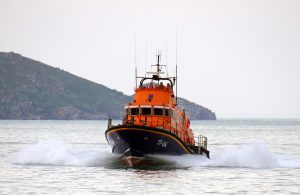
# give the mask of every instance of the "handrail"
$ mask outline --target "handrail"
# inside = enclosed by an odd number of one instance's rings
[[[201,147],[202,148],[207,149],[207,137],[200,135],[197,137],[197,141],[195,143],[196,147],[197,145],[199,150],[198,150],[199,152]]]
[[[144,121],[141,116],[142,115],[132,116],[131,115],[130,119],[128,119],[128,115],[125,115],[123,118],[123,124],[134,124],[142,126],[152,126],[150,127],[156,126],[154,127],[160,126],[164,129],[171,131],[172,131],[171,124],[171,120],[169,120],[166,118],[162,118],[155,116],[148,115],[144,116]]]

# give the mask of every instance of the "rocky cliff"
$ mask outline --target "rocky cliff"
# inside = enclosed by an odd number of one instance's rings
[[[122,118],[124,104],[131,101],[131,97],[123,94],[123,93],[109,88],[100,84],[95,83],[69,73],[58,68],[54,68],[37,61],[27,58],[12,52],[8,53],[0,52],[0,119],[107,119],[109,115],[113,118]],[[186,100],[182,99],[192,119],[205,120],[216,120],[215,114],[206,108]]]

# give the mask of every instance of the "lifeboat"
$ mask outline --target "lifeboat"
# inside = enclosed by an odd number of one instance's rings
[[[135,93],[132,101],[125,106],[124,113],[124,117],[121,124],[113,125],[111,117],[108,120],[108,127],[105,133],[106,139],[112,149],[112,153],[120,154],[128,159],[136,159],[143,156],[155,154],[162,155],[181,155],[185,154],[202,155],[209,158],[209,152],[207,148],[207,138],[201,135],[195,138],[192,130],[190,127],[190,120],[188,115],[185,110],[178,104],[177,95],[177,86],[176,88],[176,97],[174,91],[177,79],[177,67],[176,70],[176,76],[172,77],[168,77],[166,65],[160,65],[160,59],[161,55],[157,53],[157,65],[151,65],[152,71],[146,72],[145,76],[141,77],[136,76],[136,82]],[[139,80],[139,86],[137,84]]]

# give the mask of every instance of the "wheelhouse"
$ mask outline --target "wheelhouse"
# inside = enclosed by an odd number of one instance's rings
[[[135,93],[132,102],[125,106],[125,114],[123,120],[123,124],[127,124],[157,128],[161,128],[174,133],[187,143],[193,144],[194,142],[193,132],[189,127],[189,119],[186,115],[185,110],[180,108],[177,103],[177,99],[175,95],[173,90],[177,77],[168,77],[166,67],[165,65],[159,65],[160,55],[158,55],[158,61],[156,65],[151,66],[156,68],[156,70],[147,72],[145,76],[141,77],[136,76],[136,83],[138,83],[137,81],[139,78],[139,85],[135,87]]]

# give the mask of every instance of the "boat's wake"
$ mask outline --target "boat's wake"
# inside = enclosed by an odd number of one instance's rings
[[[45,140],[29,146],[19,151],[13,160],[14,164],[37,165],[46,165],[69,166],[103,166],[105,161],[110,161],[112,157],[111,153],[109,152],[108,148],[103,149],[97,148],[98,149],[92,148],[82,148],[69,144],[64,141],[60,140]]]
[[[238,147],[234,148],[227,147],[223,149],[214,150],[211,154],[211,159],[208,159],[202,156],[191,155],[179,156],[170,156],[168,157],[160,156],[160,158],[164,158],[175,161],[179,165],[193,167],[221,167],[244,168],[255,168],[259,169],[278,168],[300,168],[300,155],[281,155],[273,153],[266,144],[257,144],[249,144],[239,145]]]
[[[300,156],[284,156],[272,153],[265,144],[248,144],[246,145],[241,145],[236,148],[228,148],[216,150],[211,152],[211,160],[203,156],[194,155],[172,156],[165,156],[155,155],[142,159],[142,165],[138,168],[147,169],[170,169],[194,167],[235,167],[258,168],[300,168]],[[109,147],[101,148],[79,148],[60,140],[48,140],[46,141],[41,141],[26,148],[18,152],[13,160],[13,164],[34,165],[44,165],[67,166],[91,166],[113,168],[126,168],[128,165],[126,159],[116,155],[111,154]]]

